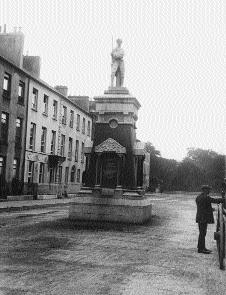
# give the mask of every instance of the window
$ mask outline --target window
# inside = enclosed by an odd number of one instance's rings
[[[85,134],[85,118],[83,118],[82,125],[82,133]]]
[[[67,107],[63,106],[62,111],[62,124],[66,124],[67,116]]]
[[[16,129],[15,144],[15,148],[21,147],[21,143],[22,129],[22,120],[21,118],[17,118],[16,121]]]
[[[13,178],[18,178],[19,170],[19,160],[18,159],[14,159],[13,162]]]
[[[13,178],[16,178],[18,176],[17,174],[17,170],[18,166],[17,168],[18,164],[18,160],[16,159],[14,159],[13,162]]]
[[[62,179],[62,166],[58,166],[60,167],[56,168],[55,173],[55,183],[61,183]]]
[[[35,123],[31,123],[30,132],[29,148],[30,149],[34,151],[35,149],[35,145],[36,129],[36,125]]]
[[[80,116],[81,115],[77,114],[77,121],[76,130],[79,131],[80,131]]]
[[[39,183],[44,183],[44,163],[40,163],[39,172]]]
[[[61,183],[62,181],[62,166],[59,166],[58,170],[59,168],[58,177],[58,183]]]
[[[91,136],[91,123],[92,122],[88,121],[87,130],[87,136]]]
[[[49,171],[50,171],[49,181],[50,183],[54,183],[55,175],[55,169],[51,167]]]
[[[77,169],[77,182],[80,183],[80,169]]]
[[[69,139],[69,144],[68,153],[68,157],[71,161],[72,157],[72,154],[73,140],[70,136]]]
[[[32,183],[33,181],[34,167],[34,162],[32,161],[28,161],[28,183]]]
[[[75,162],[79,161],[78,160],[79,148],[79,142],[80,141],[76,140],[75,154]]]
[[[18,103],[20,104],[24,104],[25,87],[25,86],[24,82],[20,81],[19,81],[18,96]]]
[[[64,156],[65,150],[65,135],[61,135],[61,140],[60,155],[63,156]]]
[[[75,182],[75,178],[76,168],[73,164],[71,171],[71,182]]]
[[[1,119],[1,137],[2,141],[7,142],[8,136],[9,119],[9,114],[5,112],[2,112]]]
[[[46,151],[46,141],[47,133],[47,129],[46,127],[42,127],[41,142],[41,152],[45,153]]]
[[[32,109],[36,111],[37,111],[38,96],[38,90],[34,88],[33,87],[32,100]]]
[[[48,116],[48,103],[49,97],[48,96],[44,94],[43,101],[44,105],[43,114],[47,116]]]
[[[5,161],[4,157],[0,157],[0,175],[2,175],[3,176],[5,172]]]
[[[58,103],[55,99],[53,102],[53,119],[57,119],[57,113],[58,107]]]
[[[7,73],[4,74],[3,85],[3,96],[8,98],[10,97],[11,81],[11,75]]]
[[[70,120],[69,125],[72,129],[73,128],[74,120],[74,112],[72,109],[70,112]]]
[[[52,130],[51,145],[51,154],[55,154],[55,150],[56,138],[56,131]]]
[[[84,151],[84,142],[82,142],[81,156],[81,163],[84,163],[84,156],[85,158]]]
[[[69,169],[69,167],[66,167],[65,170],[65,183],[68,183]]]

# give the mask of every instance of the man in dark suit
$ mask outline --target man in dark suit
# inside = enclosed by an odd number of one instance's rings
[[[196,222],[198,223],[199,231],[198,244],[197,249],[198,247],[198,253],[210,254],[211,252],[210,250],[206,249],[205,244],[205,238],[207,231],[207,225],[213,223],[214,223],[213,209],[211,203],[221,203],[223,202],[223,198],[213,198],[209,196],[209,194],[211,190],[210,186],[206,185],[202,185],[202,192],[201,194],[197,196],[196,201],[197,207]]]

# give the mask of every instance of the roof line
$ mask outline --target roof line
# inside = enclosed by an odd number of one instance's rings
[[[24,69],[19,67],[15,64],[7,59],[1,55],[0,56],[0,60],[2,60],[15,68],[19,71],[26,75],[30,78],[34,80],[47,88],[51,91],[58,95],[62,98],[66,100],[66,101],[71,103],[71,104],[75,106],[81,111],[85,113],[91,117],[91,114],[85,110],[75,103],[71,101],[68,97],[64,96],[63,94],[59,92],[53,87],[48,84],[44,81],[37,77],[36,77],[33,75],[28,71]],[[87,97],[89,97],[88,95]]]

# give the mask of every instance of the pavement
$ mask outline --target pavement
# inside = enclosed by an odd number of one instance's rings
[[[8,212],[19,211],[35,209],[42,208],[54,207],[58,206],[69,205],[73,202],[75,197],[67,197],[69,198],[55,199],[32,200],[27,200],[7,201],[9,200],[4,201],[0,200],[0,213],[3,212]],[[164,194],[158,193],[147,193],[146,196],[148,196],[152,198],[152,199],[156,197],[161,198],[172,195],[182,195],[185,193],[181,192],[176,192]],[[197,193],[192,192],[194,193],[186,193],[187,196],[192,195],[198,195],[198,191]]]
[[[32,209],[43,208],[59,206],[68,205],[73,202],[74,198],[74,197],[70,198],[56,199],[36,200],[32,200],[14,201],[1,201],[0,204],[0,213],[3,212],[19,211],[24,210],[28,210]]]
[[[4,201],[0,200],[0,213],[3,212],[8,212],[19,211],[36,209],[41,208],[55,207],[58,206],[69,205],[74,202],[75,197],[67,197],[69,198],[56,199],[58,198],[53,199],[33,200],[20,200],[10,201],[8,200]],[[162,195],[157,193],[155,194],[146,194],[149,196],[158,195]]]

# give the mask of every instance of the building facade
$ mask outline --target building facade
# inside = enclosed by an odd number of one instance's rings
[[[45,195],[59,196],[71,194],[75,194],[79,190],[82,183],[82,175],[85,169],[85,164],[84,147],[86,142],[91,140],[92,119],[88,111],[83,109],[76,103],[76,99],[72,102],[67,96],[67,88],[64,86],[57,86],[53,89],[37,80],[30,79],[29,89],[27,133],[25,160],[25,169],[24,180],[27,193],[32,193],[35,189],[35,192],[39,197]]]
[[[22,63],[21,57],[18,53],[18,48],[22,47],[24,37],[22,33],[8,34],[5,32],[0,34],[0,112],[1,119],[0,130],[0,197],[4,197],[11,192],[18,193],[23,189],[21,183],[23,179],[24,159],[26,135],[27,109],[28,77],[21,69]],[[15,52],[12,51],[13,41],[16,48]],[[10,48],[7,53],[6,48]],[[6,58],[8,53],[9,58]]]
[[[91,141],[92,123],[92,118],[89,112],[89,97],[67,97],[67,87],[63,86],[52,87],[40,79],[40,58],[36,56],[23,56],[24,35],[20,31],[7,34],[5,30],[0,36],[0,113],[1,117],[0,134],[0,198],[10,194],[23,193],[27,194],[60,196],[75,193],[80,189],[85,164],[84,147],[86,143]]]

